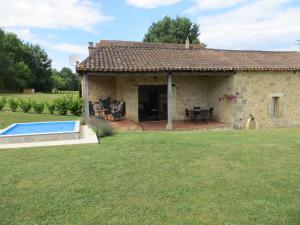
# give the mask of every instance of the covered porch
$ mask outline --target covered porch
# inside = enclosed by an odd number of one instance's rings
[[[191,72],[169,72],[167,73],[113,73],[84,73],[82,82],[83,94],[85,105],[85,117],[89,119],[90,113],[89,103],[93,104],[101,99],[111,98],[117,101],[122,101],[126,103],[126,107],[124,117],[124,121],[114,122],[111,123],[121,127],[123,126],[135,127],[140,130],[148,130],[197,129],[223,126],[232,122],[232,103],[227,101],[224,96],[232,93],[233,72],[199,72],[195,73]],[[207,123],[186,123],[183,121],[186,115],[186,110],[191,110],[196,107],[206,111],[212,107],[214,118]],[[135,125],[127,123],[131,120]]]

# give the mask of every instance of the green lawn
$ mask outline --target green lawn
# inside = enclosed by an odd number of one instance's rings
[[[7,99],[12,98],[20,98],[27,99],[29,98],[33,100],[40,101],[51,101],[60,96],[61,96],[61,94],[43,93],[28,94],[18,93],[0,93],[0,97],[6,97]]]
[[[37,224],[77,224],[185,224],[276,225],[300,225],[300,129],[279,129],[277,130],[251,131],[208,132],[126,132],[102,139],[101,144],[7,150],[0,150],[0,224],[16,224],[20,225]]]

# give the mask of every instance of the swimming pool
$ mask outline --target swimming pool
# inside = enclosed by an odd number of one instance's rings
[[[80,121],[60,121],[58,122],[45,122],[23,123],[19,123],[13,124],[0,132],[0,143],[4,144],[7,143],[15,143],[30,142],[51,141],[64,140],[79,139],[80,127]]]

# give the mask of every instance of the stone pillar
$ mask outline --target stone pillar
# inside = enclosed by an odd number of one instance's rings
[[[167,130],[171,130],[173,129],[172,120],[172,75],[170,72],[167,76],[167,93],[168,91],[167,96],[168,115],[167,113],[168,118],[167,129]]]
[[[82,92],[84,104],[84,118],[87,123],[89,119],[89,95],[88,97],[89,93],[88,80],[88,74],[86,73],[84,73],[82,78],[83,78],[82,86],[83,94]]]

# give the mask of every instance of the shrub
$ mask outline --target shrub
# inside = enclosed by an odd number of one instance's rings
[[[5,97],[1,97],[3,98],[0,98],[0,111],[5,107],[6,103],[7,102]]]
[[[53,103],[46,103],[46,106],[48,110],[50,113],[50,114],[54,114],[55,108],[55,104]]]
[[[68,112],[69,100],[65,95],[64,97],[58,98],[54,100],[55,108],[60,115],[67,115]]]
[[[69,109],[72,114],[76,116],[80,116],[82,112],[83,108],[83,102],[82,98],[75,96],[74,96],[70,99],[69,104]]]
[[[86,125],[86,123],[85,119],[81,119],[80,122],[81,125]]]
[[[103,120],[97,119],[96,120],[95,118],[90,120],[90,125],[92,129],[93,129],[96,134],[99,140],[102,137],[110,136],[114,134],[114,130],[113,129],[109,123]]]
[[[33,109],[36,113],[41,114],[44,110],[45,104],[43,102],[37,103],[38,102],[33,102],[32,107],[33,105]]]
[[[32,103],[31,100],[25,101],[27,100],[20,99],[19,102],[19,106],[22,110],[24,113],[28,113],[32,107]]]
[[[19,105],[18,101],[16,101],[16,100],[12,98],[13,99],[9,99],[9,105],[10,109],[14,112],[16,112],[17,109]]]

